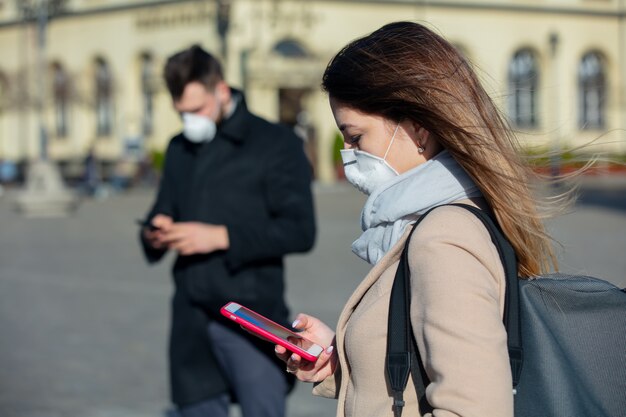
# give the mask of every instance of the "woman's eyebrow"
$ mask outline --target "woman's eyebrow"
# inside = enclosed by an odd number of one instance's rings
[[[339,126],[339,130],[343,132],[346,128],[350,127],[354,127],[353,125],[349,124],[342,124]]]

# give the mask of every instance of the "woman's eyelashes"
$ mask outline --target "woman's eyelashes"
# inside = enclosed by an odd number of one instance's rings
[[[359,135],[350,136],[348,139],[348,141],[350,144],[354,144],[358,143],[361,138],[362,135],[359,134]]]

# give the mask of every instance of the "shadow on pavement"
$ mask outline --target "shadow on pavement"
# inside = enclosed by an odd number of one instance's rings
[[[598,186],[597,187],[585,185],[579,188],[578,193],[577,205],[586,205],[607,208],[617,210],[626,211],[626,185],[608,187]]]

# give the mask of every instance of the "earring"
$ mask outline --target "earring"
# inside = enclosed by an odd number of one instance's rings
[[[420,145],[419,144],[417,150],[419,154],[421,154],[426,150]]]

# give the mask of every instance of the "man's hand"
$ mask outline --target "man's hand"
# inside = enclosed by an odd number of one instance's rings
[[[229,245],[229,238],[226,226],[207,224],[199,222],[178,222],[173,224],[163,231],[163,237],[162,241],[170,249],[175,250],[181,255],[207,254],[215,251],[228,249]]]
[[[157,214],[152,218],[150,222],[154,228],[146,227],[143,228],[143,233],[144,237],[149,244],[155,249],[164,250],[162,249],[167,249],[167,245],[164,241],[165,233],[171,228],[173,221],[171,217],[166,215],[161,214]]]

